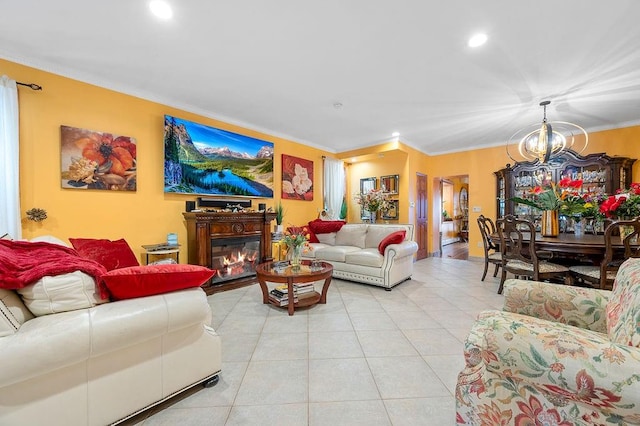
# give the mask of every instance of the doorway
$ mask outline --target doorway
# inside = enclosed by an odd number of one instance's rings
[[[416,256],[416,260],[425,259],[428,255],[428,228],[427,205],[427,176],[418,172],[416,175],[416,190],[415,221],[416,225],[415,240],[418,245],[418,250]]]
[[[448,176],[440,178],[440,202],[433,205],[441,208],[438,216],[440,220],[440,253],[442,257],[467,260],[469,251],[468,244],[469,185],[468,175],[462,175],[458,176]]]

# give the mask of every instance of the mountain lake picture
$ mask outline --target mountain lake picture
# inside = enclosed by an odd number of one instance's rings
[[[200,124],[171,116],[165,114],[164,127],[164,192],[210,195],[262,197],[273,198],[273,143]]]

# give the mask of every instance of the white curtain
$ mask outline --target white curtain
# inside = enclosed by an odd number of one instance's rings
[[[344,163],[343,161],[330,158],[324,158],[324,177],[325,207],[331,219],[335,220],[339,219],[346,188],[345,178]]]
[[[19,181],[19,135],[18,98],[16,82],[3,75],[0,79],[0,237],[6,234],[14,239],[20,239],[22,236],[20,206]]]

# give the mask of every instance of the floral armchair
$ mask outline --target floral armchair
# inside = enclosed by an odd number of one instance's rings
[[[615,425],[640,424],[640,259],[628,259],[620,268],[612,291],[574,287],[532,281],[512,280],[505,282],[505,302],[503,311],[484,311],[474,324],[465,344],[465,367],[459,375],[456,390],[457,423],[472,425]]]

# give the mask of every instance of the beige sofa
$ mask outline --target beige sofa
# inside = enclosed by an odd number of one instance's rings
[[[19,328],[13,333],[0,337],[0,357],[2,364],[0,371],[0,425],[105,425],[127,418],[201,382],[217,380],[221,364],[221,340],[209,326],[211,314],[205,293],[199,287],[165,294],[100,304],[91,308],[33,317],[13,291],[0,289],[2,302],[11,312]]]
[[[384,224],[346,224],[336,232],[317,234],[320,243],[310,243],[311,249],[303,252],[303,259],[315,259],[325,261],[333,265],[333,277],[383,287],[388,290],[411,277],[413,270],[414,255],[419,247],[413,240],[413,225],[409,224],[388,225]],[[379,243],[390,234],[403,230],[406,234],[403,242],[386,246],[382,255],[379,251]]]
[[[221,340],[210,326],[211,311],[204,291],[198,287],[155,295],[110,302],[98,296],[94,278],[80,271],[70,273],[44,277],[28,286],[13,290],[0,287],[0,410],[0,425],[103,425],[120,422],[181,392],[198,384],[212,385],[217,381],[221,366]]]

